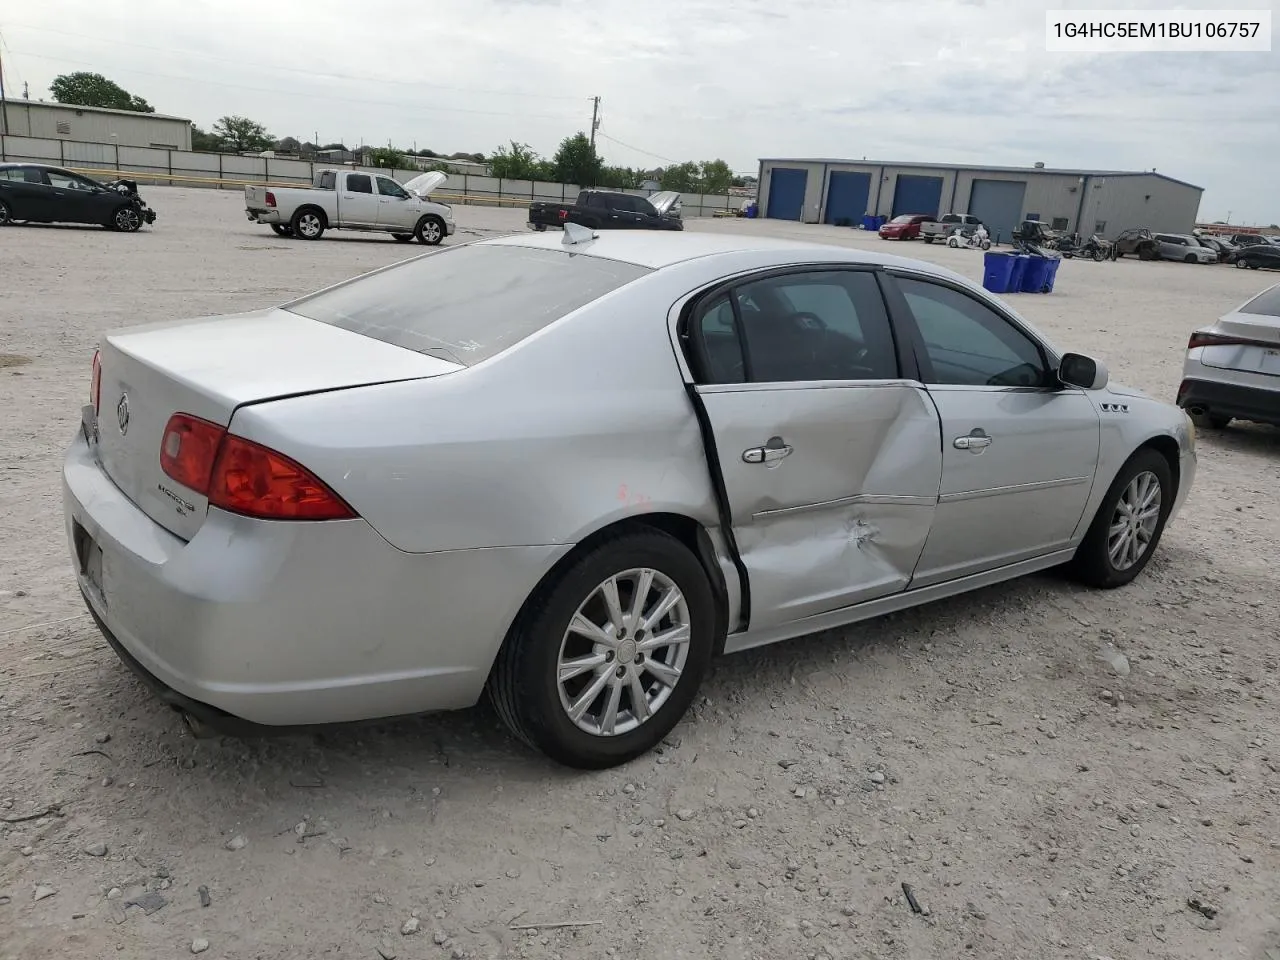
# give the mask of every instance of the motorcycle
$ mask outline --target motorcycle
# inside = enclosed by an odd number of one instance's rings
[[[154,223],[157,216],[155,211],[147,206],[138,194],[136,181],[122,177],[102,184],[108,189],[130,198],[146,224]]]
[[[987,250],[992,246],[988,234],[984,227],[980,226],[974,230],[966,232],[955,231],[947,239],[947,246],[951,248],[978,249]]]
[[[1086,241],[1081,243],[1079,233],[1058,239],[1057,247],[1064,257],[1069,259],[1075,257],[1092,259],[1095,263],[1111,258],[1111,244],[1095,234]]]

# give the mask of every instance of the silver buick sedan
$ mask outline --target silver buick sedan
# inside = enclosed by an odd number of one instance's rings
[[[272,310],[124,329],[105,335],[93,360],[91,397],[63,467],[66,523],[75,570],[88,607],[119,657],[198,730],[250,731],[468,708],[486,692],[515,735],[560,762],[586,769],[620,764],[653,747],[684,715],[713,656],[841,626],[1059,565],[1098,588],[1126,585],[1144,568],[1195,479],[1194,429],[1182,410],[1110,383],[1103,363],[1057,349],[1000,301],[951,271],[912,260],[841,248],[702,233],[592,232],[572,225],[566,233],[528,234],[445,248],[334,286]]]

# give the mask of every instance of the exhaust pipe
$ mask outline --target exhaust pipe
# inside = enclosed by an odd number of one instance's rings
[[[1187,407],[1187,412],[1193,416],[1205,416],[1208,412],[1208,408],[1198,404]]]

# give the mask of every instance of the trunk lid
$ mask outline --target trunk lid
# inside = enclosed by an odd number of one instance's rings
[[[1235,312],[1224,316],[1206,332],[1253,341],[1248,344],[1213,345],[1202,348],[1201,361],[1205,366],[1280,377],[1280,318],[1259,314]]]
[[[418,353],[278,309],[237,315],[128,328],[106,335],[100,347],[101,372],[96,456],[107,476],[147,515],[174,535],[190,540],[207,514],[207,498],[167,476],[159,464],[164,430],[173,413],[186,413],[226,427],[241,405],[290,396],[440,375],[464,368],[460,364]]]

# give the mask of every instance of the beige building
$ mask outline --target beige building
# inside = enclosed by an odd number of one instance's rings
[[[191,147],[191,120],[164,115],[48,102],[10,99],[5,102],[0,132],[13,136],[93,142],[139,147],[157,147],[188,151]]]
[[[827,159],[765,159],[760,162],[759,208],[763,217],[855,226],[867,215],[891,217],[908,213],[927,214],[968,213],[981,217],[991,234],[1006,241],[1022,219],[1037,219],[1056,229],[1112,237],[1130,227],[1146,227],[1163,232],[1189,233],[1194,228],[1203,188],[1154,172],[1051,169],[1039,164],[1032,168],[896,163]]]

